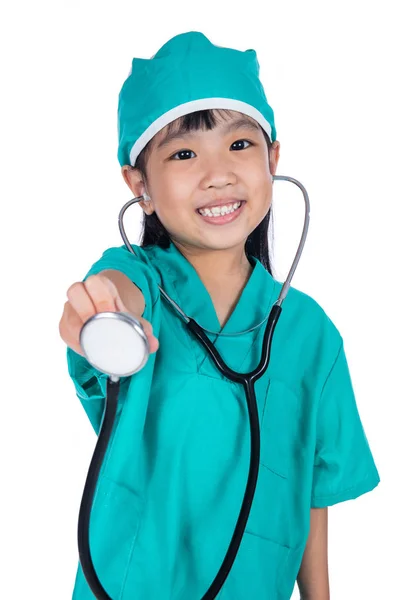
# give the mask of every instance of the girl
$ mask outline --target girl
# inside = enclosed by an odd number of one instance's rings
[[[259,67],[255,50],[239,51],[214,45],[199,31],[174,36],[150,59],[136,59],[119,95],[119,159],[124,179],[135,197],[143,196],[144,228],[141,246],[132,245],[135,257],[124,246],[108,248],[80,282],[71,285],[59,330],[67,347],[68,369],[78,397],[98,435],[105,405],[107,375],[89,365],[78,343],[80,327],[95,312],[126,309],[141,319],[153,351],[144,369],[121,380],[116,422],[99,479],[92,510],[90,538],[93,563],[104,588],[113,599],[198,600],[206,593],[225,556],[239,513],[248,476],[250,435],[244,388],[223,377],[208,354],[160,295],[158,285],[204,328],[215,333],[209,336],[228,365],[236,371],[250,372],[259,362],[266,321],[259,326],[278,297],[282,285],[273,277],[267,242],[272,196],[272,180],[280,158],[273,113],[258,77]],[[268,369],[255,385],[261,432],[260,468],[253,504],[237,557],[218,598],[225,600],[289,600],[297,579],[302,598],[311,600],[329,599],[327,559],[327,506],[360,496],[376,487],[380,479],[359,416],[341,334],[319,304],[309,296],[291,286],[275,330]],[[79,564],[72,599],[88,600],[93,598]]]

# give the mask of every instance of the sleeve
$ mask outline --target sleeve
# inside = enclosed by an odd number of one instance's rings
[[[317,419],[316,445],[312,487],[311,508],[321,508],[355,498],[372,490],[379,484],[380,478],[359,415],[342,339],[341,344],[335,360],[323,387],[319,403]]]
[[[99,260],[95,262],[82,280],[85,281],[88,277],[106,269],[115,269],[124,273],[143,292],[145,303],[145,309],[142,316],[151,322],[154,305],[159,300],[160,296],[156,274],[150,265],[131,253],[125,246],[107,248]],[[66,351],[68,371],[74,385],[76,393],[97,435],[99,434],[105,404],[107,380],[108,376],[95,368],[83,357],[68,346]],[[123,393],[128,377],[120,379],[120,395]]]

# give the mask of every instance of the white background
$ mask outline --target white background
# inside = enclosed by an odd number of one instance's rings
[[[1,285],[3,349],[1,443],[1,596],[8,599],[68,600],[71,596],[77,564],[77,521],[82,491],[96,438],[68,376],[64,344],[57,331],[69,285],[82,278],[106,248],[122,244],[117,221],[120,208],[132,196],[121,175],[117,157],[117,99],[134,57],[150,58],[171,36],[190,30],[203,31],[216,45],[256,50],[267,97],[274,110],[281,155],[277,173],[299,178],[308,191],[311,204],[310,235],[291,285],[316,298],[343,335],[361,418],[383,482],[373,492],[329,509],[329,555],[331,598],[337,600],[398,598],[399,532],[398,483],[399,465],[399,282],[398,278],[399,242],[399,44],[396,2],[314,1],[179,2],[55,1],[15,2],[2,9],[0,17],[1,71]],[[289,182],[275,182],[275,266],[283,282],[296,250],[304,217],[301,192]],[[138,243],[140,209],[136,205],[127,219],[131,241]]]

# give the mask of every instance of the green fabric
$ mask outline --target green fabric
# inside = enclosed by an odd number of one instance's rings
[[[276,140],[276,131],[273,111],[267,100],[263,86],[259,78],[259,65],[255,50],[251,49],[244,51],[216,46],[201,32],[192,31],[175,36],[163,45],[151,59],[133,58],[131,70],[120,91],[118,105],[118,158],[120,165],[135,164],[136,157],[150,139],[169,122],[175,120],[178,116],[206,108],[231,108],[252,116],[266,131],[272,142]]]
[[[191,264],[172,243],[167,251],[155,246],[144,248],[133,245],[137,258],[123,246],[108,249],[86,276],[111,268],[122,270],[143,292],[146,304],[144,316],[150,320],[161,345],[140,372],[122,381],[116,422],[97,488],[90,527],[90,541],[94,566],[103,585],[112,599],[180,600],[201,599],[221,566],[236,524],[247,480],[250,452],[250,433],[244,388],[222,376],[207,353],[159,292],[158,283],[199,325],[215,331],[221,330],[211,297]],[[255,498],[237,559],[218,597],[224,600],[290,600],[309,532],[310,508],[326,506],[352,499],[373,489],[380,479],[359,417],[341,335],[317,301],[291,286],[274,333],[268,371],[255,383],[261,430],[261,463]],[[242,331],[258,323],[269,312],[283,284],[273,279],[257,259],[251,258],[254,269],[223,332]],[[74,351],[68,349],[68,368],[78,396],[95,430],[99,431],[105,404],[105,378]],[[250,371],[258,365],[266,323],[251,333],[230,337],[210,336],[228,365],[239,371]],[[78,565],[73,600],[89,600],[94,598]]]

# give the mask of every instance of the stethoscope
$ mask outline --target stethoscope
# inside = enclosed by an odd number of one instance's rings
[[[294,183],[302,190],[306,206],[304,226],[299,246],[289,273],[280,293],[269,314],[259,324],[245,332],[230,334],[209,331],[199,326],[195,320],[185,314],[181,308],[159,287],[161,294],[185,322],[188,328],[206,349],[223,375],[233,381],[243,384],[246,396],[251,434],[251,449],[249,473],[245,492],[237,523],[225,557],[215,579],[201,600],[212,600],[217,596],[231,569],[237,554],[249,516],[257,483],[260,459],[260,436],[259,419],[254,387],[255,382],[264,374],[269,364],[272,336],[281,313],[283,301],[287,294],[304,246],[308,230],[310,207],[308,195],[303,185],[296,179],[284,176],[273,176],[273,180],[286,180]],[[89,545],[89,529],[90,515],[98,478],[112,430],[117,408],[120,378],[132,375],[144,367],[149,357],[149,347],[147,339],[140,322],[129,313],[121,312],[102,312],[94,315],[85,322],[80,333],[80,344],[86,358],[92,366],[107,374],[106,405],[100,431],[88,472],[80,508],[78,526],[78,543],[79,557],[83,573],[93,593],[98,600],[112,600],[99,581],[91,557]],[[238,335],[256,329],[268,319],[265,331],[260,362],[254,370],[245,374],[236,372],[228,367],[204,331],[218,335]],[[121,210],[119,216],[119,226],[122,237],[128,250],[135,255],[127,237],[123,225],[123,215],[130,205],[146,199],[145,195],[129,200]]]

